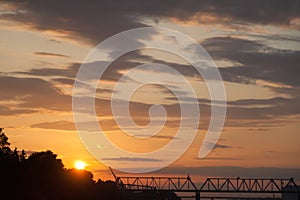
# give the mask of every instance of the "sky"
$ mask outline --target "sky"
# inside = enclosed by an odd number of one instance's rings
[[[194,106],[191,102],[197,101],[196,107],[201,110],[195,137],[190,147],[177,159],[167,167],[151,173],[155,175],[197,176],[294,177],[300,181],[300,142],[299,138],[300,120],[300,4],[299,0],[264,0],[242,1],[234,0],[174,1],[136,1],[87,1],[53,0],[5,1],[1,0],[0,5],[0,92],[0,126],[4,127],[12,145],[30,152],[40,151],[50,149],[62,159],[66,167],[73,168],[75,160],[83,160],[96,177],[104,179],[112,178],[107,166],[90,154],[78,135],[74,122],[72,106],[73,86],[79,69],[97,45],[108,38],[123,31],[144,27],[160,27],[179,31],[192,38],[205,49],[218,68],[223,80],[227,98],[227,109],[225,121],[220,138],[212,151],[203,159],[198,158],[198,153],[208,129],[212,104],[207,86],[203,78],[189,62],[171,52],[146,48],[133,51],[123,55],[110,64],[100,80],[94,80],[97,84],[94,103],[98,122],[102,129],[104,135],[120,148],[130,152],[143,153],[157,150],[174,140],[182,141],[176,134],[182,120],[180,104]],[[119,47],[137,44],[146,46],[147,42],[162,44],[167,47],[172,38],[164,39],[159,32],[150,32],[142,35],[133,35],[134,39],[117,43],[106,47],[106,53],[101,54],[101,59],[86,63],[91,68],[103,68],[114,55]],[[124,101],[139,78],[147,80],[148,76],[168,80],[168,84],[148,84],[138,88],[130,98],[129,110],[135,126],[118,127],[117,118],[121,121],[127,119],[119,112],[115,117],[111,107],[112,93],[120,100],[116,111],[122,111],[125,107]],[[143,130],[150,123],[149,108],[153,105],[162,105],[165,109],[166,121],[151,138],[139,137],[138,132],[144,134]],[[178,74],[165,70],[150,67],[131,71],[136,66],[148,63],[166,65],[183,75],[194,89],[196,98],[192,98],[190,93],[179,87]],[[130,157],[111,157],[107,156],[103,160],[120,163],[125,166],[129,163],[148,162]],[[161,116],[154,112],[153,123],[156,130],[161,121]],[[183,133],[188,136],[191,130],[186,126]],[[157,157],[149,160],[152,164],[161,160]],[[89,127],[89,122],[86,122],[87,131],[94,132]],[[180,94],[183,102],[179,102],[176,94]],[[190,124],[192,119],[186,119]]]

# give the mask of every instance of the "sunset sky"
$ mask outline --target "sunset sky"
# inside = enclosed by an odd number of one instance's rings
[[[15,1],[0,1],[0,92],[0,126],[4,127],[12,146],[31,152],[50,149],[57,154],[68,168],[72,168],[76,159],[86,162],[86,169],[92,171],[97,178],[111,179],[108,168],[90,155],[77,134],[72,113],[72,90],[77,71],[92,49],[102,41],[109,37],[129,29],[150,26],[167,28],[179,31],[191,37],[204,47],[218,67],[224,81],[227,99],[227,112],[225,125],[217,145],[207,157],[199,160],[198,153],[208,128],[211,106],[210,96],[203,80],[193,67],[183,59],[169,52],[150,49],[143,49],[128,53],[112,63],[98,84],[95,103],[99,123],[107,137],[120,148],[135,152],[149,152],[164,146],[174,138],[180,123],[180,110],[178,100],[172,91],[161,85],[149,84],[138,89],[130,99],[130,112],[134,121],[140,126],[145,126],[150,122],[148,112],[151,105],[160,104],[164,106],[168,117],[164,126],[158,134],[148,139],[130,137],[118,127],[112,115],[110,104],[111,95],[117,82],[129,70],[135,66],[150,63],[158,63],[167,65],[181,73],[195,89],[201,116],[196,138],[188,150],[170,166],[152,174],[184,176],[188,174],[195,176],[238,176],[293,177],[300,181],[300,77],[300,0],[263,0],[241,1],[236,0],[172,1],[142,1],[138,0],[126,1],[104,1],[38,0],[26,1]],[[160,37],[156,32],[146,35],[137,35],[137,42],[152,41]],[[116,92],[121,97],[126,95],[131,84],[124,83]],[[122,157],[118,158],[105,158],[124,164],[133,158]],[[157,75],[169,78],[171,82],[176,79],[175,75],[167,71]],[[188,105],[190,96],[184,91],[179,91]],[[104,59],[97,63],[97,67],[103,67]],[[151,69],[147,75],[156,75],[156,71]],[[130,127],[131,131],[141,131],[136,127]],[[136,41],[123,41],[126,45]],[[137,72],[136,77],[146,76]],[[107,54],[106,59],[113,55]],[[135,78],[126,76],[129,80]]]

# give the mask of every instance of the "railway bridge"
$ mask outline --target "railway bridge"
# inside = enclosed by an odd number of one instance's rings
[[[295,182],[293,178],[283,179],[267,178],[242,178],[238,177],[232,178],[208,178],[203,182],[197,185],[197,184],[193,182],[190,176],[184,177],[150,177],[116,176],[112,170],[111,171],[119,188],[123,190],[136,191],[144,191],[149,190],[165,192],[174,192],[178,194],[183,197],[180,193],[185,194],[193,193],[193,196],[184,196],[185,198],[190,197],[196,200],[200,200],[200,198],[209,198],[203,195],[208,193],[213,194],[222,194],[215,197],[208,197],[211,198],[234,198],[226,196],[226,194],[232,194],[236,195],[248,193],[249,194],[292,194],[299,199],[300,195],[299,187]]]

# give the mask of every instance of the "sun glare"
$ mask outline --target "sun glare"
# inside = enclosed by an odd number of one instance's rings
[[[86,163],[80,160],[77,160],[74,165],[75,168],[79,170],[84,170],[86,166]]]

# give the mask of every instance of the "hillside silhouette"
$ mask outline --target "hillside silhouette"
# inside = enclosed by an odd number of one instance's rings
[[[66,169],[63,164],[61,159],[58,159],[56,154],[51,151],[47,151],[37,152],[27,155],[24,150],[20,151],[16,148],[12,151],[9,141],[2,128],[0,128],[0,168],[1,178],[0,183],[1,199],[40,200],[83,200],[116,200],[139,199],[151,200],[158,199],[179,199],[175,193],[168,192],[166,193],[148,191],[136,193],[120,190],[114,181],[102,181],[100,178],[97,182],[93,180],[93,174],[87,170]]]

